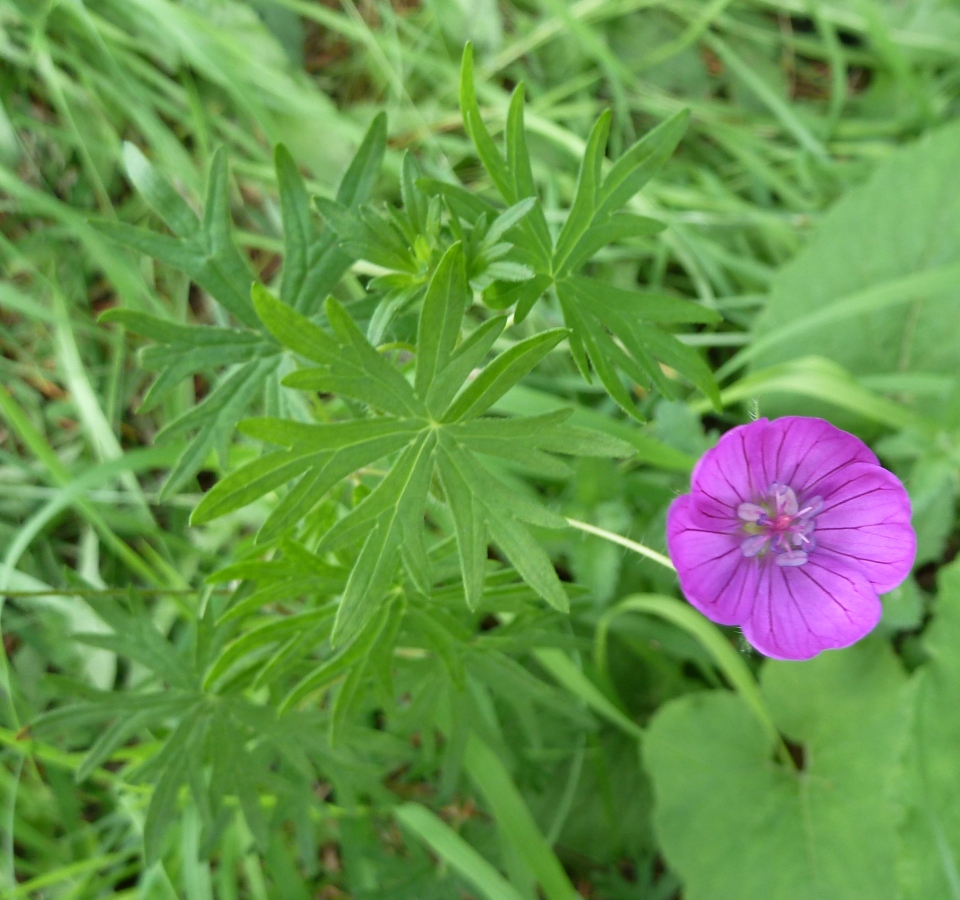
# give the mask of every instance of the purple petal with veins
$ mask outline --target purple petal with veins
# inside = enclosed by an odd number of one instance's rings
[[[764,654],[783,659],[807,659],[826,649],[847,646],[869,633],[879,619],[879,594],[892,590],[909,575],[917,549],[908,496],[898,479],[882,467],[864,442],[821,419],[787,416],[773,421],[761,419],[728,431],[698,462],[691,478],[691,493],[675,500],[668,513],[667,544],[687,599],[709,618],[722,624],[742,626],[745,636]]]

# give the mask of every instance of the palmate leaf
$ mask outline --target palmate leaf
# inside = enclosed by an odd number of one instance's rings
[[[114,240],[182,271],[216,300],[243,328],[183,325],[131,310],[108,310],[100,320],[114,322],[157,343],[141,352],[141,365],[159,373],[145,396],[142,407],[149,410],[184,379],[200,372],[225,372],[201,403],[162,430],[162,438],[190,434],[187,446],[160,493],[163,500],[182,488],[202,467],[213,449],[223,458],[237,422],[275,376],[284,347],[300,352],[302,348],[290,334],[282,345],[264,330],[251,299],[252,272],[232,236],[226,154],[221,149],[214,157],[208,181],[202,220],[134,145],[126,145],[124,154],[128,175],[145,201],[173,232],[171,236],[113,221],[98,224],[102,231]],[[275,156],[285,242],[281,300],[292,309],[312,314],[334,289],[353,259],[341,246],[337,237],[313,212],[303,179],[287,149],[278,145]],[[336,200],[344,210],[352,210],[369,197],[380,170],[386,142],[386,121],[381,113],[374,120],[342,180]]]
[[[353,212],[339,202],[317,197],[314,202],[330,230],[337,233],[341,248],[355,257],[362,258],[386,270],[368,283],[369,291],[380,298],[366,331],[372,343],[379,343],[390,323],[400,314],[417,305],[451,243],[460,242],[467,283],[477,293],[495,283],[524,284],[536,275],[525,255],[515,245],[510,236],[525,228],[525,219],[536,211],[536,197],[522,198],[503,211],[455,186],[421,178],[420,166],[409,152],[402,160],[400,183],[403,207],[365,205]]]
[[[69,730],[75,736],[78,727],[97,726],[96,736],[77,772],[77,781],[82,781],[132,738],[147,735],[152,740],[166,733],[159,751],[141,758],[143,762],[125,769],[122,777],[131,783],[147,783],[153,786],[143,828],[144,854],[149,863],[161,857],[169,830],[180,818],[181,794],[188,787],[209,840],[224,823],[222,813],[227,798],[235,797],[258,846],[265,846],[269,833],[266,811],[259,800],[266,785],[275,797],[283,781],[276,777],[277,760],[288,753],[271,729],[278,719],[272,707],[250,704],[235,693],[214,694],[168,687],[162,691],[94,692],[91,699],[45,712],[31,723],[31,733],[44,737]],[[192,647],[186,654],[157,634],[144,638],[143,629],[152,630],[150,625],[137,625],[129,615],[103,608],[111,623],[118,627],[118,649],[134,661],[146,665],[165,677],[171,660],[178,661],[182,673],[191,672]],[[302,615],[283,618],[288,630],[305,627]],[[320,611],[312,609],[310,625],[316,628]],[[247,634],[256,637],[260,633],[255,629]]]
[[[488,305],[500,310],[516,305],[515,319],[520,322],[551,286],[559,297],[575,361],[586,380],[596,374],[613,399],[630,415],[640,420],[636,405],[621,378],[656,388],[668,396],[675,396],[674,386],[661,367],[661,363],[682,375],[719,406],[719,393],[711,372],[699,355],[659,326],[680,323],[717,323],[721,316],[690,301],[614,288],[576,274],[602,248],[623,239],[654,234],[665,227],[653,219],[619,212],[669,158],[686,129],[690,114],[684,110],[664,122],[627,150],[603,177],[602,167],[610,123],[609,112],[599,118],[588,139],[571,208],[556,241],[552,239],[539,205],[518,225],[515,241],[532,267],[533,277],[512,285],[508,278],[494,282],[483,293]],[[478,107],[474,85],[472,49],[466,46],[462,62],[460,96],[464,126],[497,190],[509,205],[536,195],[524,134],[522,85],[515,90],[508,113],[504,157],[487,130]]]
[[[116,242],[144,253],[185,273],[240,322],[249,327],[257,328],[257,321],[249,299],[253,276],[248,264],[233,240],[229,203],[229,179],[226,152],[221,148],[214,156],[208,176],[202,221],[189,211],[184,201],[175,202],[176,190],[131,146],[125,152],[130,178],[146,200],[174,233],[174,237],[150,230],[114,222],[100,222],[98,228]]]
[[[285,243],[280,299],[289,306],[307,315],[313,314],[339,281],[353,260],[340,246],[334,231],[321,228],[311,207],[309,196],[299,171],[289,151],[280,144],[275,150],[275,165],[279,188]],[[339,187],[336,202],[349,209],[355,208],[369,197],[378,178],[386,146],[386,115],[380,112],[373,120]]]
[[[331,298],[326,304],[330,331],[320,328],[258,288],[254,304],[269,334],[323,365],[287,375],[286,385],[339,394],[367,405],[369,418],[311,425],[272,419],[251,419],[240,427],[248,434],[281,447],[231,473],[207,493],[192,515],[195,525],[242,506],[298,478],[268,518],[258,539],[272,539],[307,515],[340,480],[374,464],[387,470],[372,491],[324,534],[315,550],[322,554],[360,547],[343,593],[330,641],[337,646],[349,642],[370,623],[393,580],[402,555],[409,580],[423,593],[431,588],[431,565],[423,528],[429,495],[440,488],[453,513],[466,597],[472,607],[479,601],[487,543],[491,540],[536,592],[559,610],[568,607],[567,598],[548,556],[529,531],[529,527],[564,528],[566,520],[537,503],[515,495],[482,463],[484,455],[524,462],[535,452],[553,463],[552,454],[581,450],[593,437],[565,424],[566,412],[526,422],[485,416],[491,407],[567,336],[561,328],[524,339],[483,365],[504,321],[487,322],[458,344],[461,326],[470,296],[461,246],[455,243],[440,260],[426,291],[420,314],[416,370],[412,385],[364,336],[345,310]],[[631,455],[631,447],[598,434],[592,444],[595,454]]]

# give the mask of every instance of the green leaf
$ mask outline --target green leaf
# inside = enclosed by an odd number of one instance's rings
[[[644,759],[653,782],[656,799],[655,826],[668,863],[681,877],[688,900],[795,900],[818,897],[852,900],[897,898],[895,812],[887,800],[888,780],[899,750],[904,716],[901,692],[906,677],[887,645],[875,641],[799,663],[770,662],[763,668],[762,687],[776,723],[789,739],[804,748],[805,768],[801,773],[773,763],[774,745],[741,699],[723,692],[690,695],[664,705],[652,720],[644,744]]]
[[[415,467],[413,475],[408,483],[398,506],[399,527],[402,534],[401,553],[407,575],[411,578],[417,590],[429,597],[433,583],[432,570],[426,544],[425,514],[428,504],[431,483],[434,467],[434,459],[429,459],[425,465]],[[428,436],[428,445],[432,442]],[[432,448],[428,450],[432,455]]]
[[[310,424],[283,419],[269,418],[248,419],[240,422],[238,427],[241,433],[260,440],[304,452],[339,449],[395,435],[408,442],[427,425],[420,419],[397,419],[390,416],[350,421]]]
[[[257,315],[265,328],[280,344],[311,360],[324,364],[329,364],[337,360],[340,356],[338,344],[326,331],[298,312],[291,306],[274,298],[270,292],[259,283],[255,283],[252,288],[252,299]]]
[[[214,156],[208,180],[202,225],[185,233],[183,237],[171,237],[121,223],[106,221],[98,223],[99,230],[117,242],[147,254],[184,272],[242,323],[252,328],[259,328],[259,323],[250,301],[250,292],[253,278],[248,265],[233,239],[230,215],[227,158],[222,147]],[[170,211],[178,228],[186,228],[185,213]],[[155,184],[150,188],[156,200]]]
[[[305,612],[258,624],[227,645],[208,670],[204,678],[203,689],[207,691],[213,689],[219,680],[237,663],[250,654],[297,634],[314,631],[334,615],[335,611],[332,607],[325,606],[319,609],[312,609]]]
[[[470,441],[476,439],[533,441],[535,446],[540,446],[542,440],[547,440],[549,435],[555,433],[558,429],[572,414],[573,410],[569,408],[562,408],[542,415],[509,417],[487,417],[459,422],[449,428],[446,432],[459,440]]]
[[[243,507],[290,480],[309,468],[324,463],[329,455],[326,451],[297,451],[282,450],[269,453],[229,474],[206,493],[191,515],[191,525],[198,526]]]
[[[233,240],[230,212],[227,153],[223,147],[214,153],[205,196],[202,230],[204,240],[199,268],[194,272],[187,272],[220,303],[248,327],[257,327],[258,323],[250,301],[250,291],[253,281],[249,266]]]
[[[689,110],[681,110],[648,133],[624,153],[610,169],[599,190],[596,223],[601,223],[631,199],[663,165],[672,154],[687,129],[690,117]]]
[[[347,352],[356,359],[355,370],[348,372],[345,366],[342,373],[357,380],[357,390],[366,391],[371,399],[367,401],[374,407],[379,405],[386,411],[399,415],[424,415],[425,408],[401,374],[381,356],[379,352],[372,346],[341,305],[332,298],[328,298],[326,305],[328,321]],[[340,374],[341,369],[333,367],[333,375]]]
[[[222,452],[235,424],[256,394],[262,390],[264,382],[277,365],[277,357],[248,363],[238,368],[217,385],[202,402],[166,426],[157,436],[158,441],[199,427],[199,431],[192,440],[169,475],[160,494],[161,501],[169,498],[200,470],[211,450],[217,448]]]
[[[328,659],[297,683],[284,699],[278,709],[278,715],[284,715],[301,701],[311,694],[327,688],[341,678],[354,667],[362,667],[381,644],[381,640],[392,630],[394,638],[397,632],[391,628],[395,623],[398,601],[382,604],[378,610],[375,609],[355,640]],[[392,645],[389,650],[392,656]]]
[[[662,469],[689,474],[697,460],[696,456],[667,445],[648,432],[636,427],[629,422],[618,421],[595,410],[578,404],[574,405],[570,423],[620,439],[633,448],[639,460]],[[513,389],[494,406],[496,411],[518,416],[529,416],[557,410],[570,408],[570,399],[519,385]]]
[[[150,764],[161,773],[152,793],[143,828],[144,855],[149,866],[161,856],[163,838],[177,816],[178,799],[181,787],[187,782],[190,770],[201,746],[205,731],[205,723],[198,711],[188,711],[174,732],[167,740],[159,754],[152,759]]]
[[[455,870],[488,900],[523,900],[522,895],[488,862],[468,843],[440,819],[425,807],[416,803],[406,803],[394,810],[395,818],[429,847],[438,857]]]
[[[673,336],[654,326],[636,328],[631,330],[645,350],[653,357],[670,366],[683,375],[711,401],[715,410],[722,409],[719,389],[714,379],[712,372],[697,350],[682,343]]]
[[[525,582],[543,599],[560,612],[568,612],[569,600],[547,554],[524,526],[517,521],[506,509],[487,507],[487,525],[494,542],[499,546]]]
[[[451,433],[444,431],[441,435],[441,444],[445,451],[455,459],[461,473],[466,480],[475,496],[482,497],[483,503],[490,509],[509,510],[508,516],[543,528],[566,529],[566,519],[516,491],[508,488],[490,473],[471,452],[476,445],[483,442],[463,441],[462,446]]]
[[[477,101],[474,82],[473,51],[472,45],[468,42],[464,48],[461,66],[460,81],[460,103],[465,129],[476,149],[480,159],[501,196],[510,204],[516,203],[518,198],[515,193],[513,182],[501,153],[494,143],[482,119]]]
[[[497,208],[492,204],[458,184],[427,178],[420,178],[417,183],[421,189],[432,196],[439,196],[443,197],[452,213],[465,221],[472,222],[485,215],[489,221],[495,218],[498,213]]]
[[[507,167],[513,178],[514,190],[518,198],[533,198],[537,196],[526,138],[524,115],[525,85],[521,82],[517,84],[511,96],[508,112],[505,134],[505,142],[507,154]],[[547,229],[545,246],[550,247],[552,242]]]
[[[247,739],[246,730],[230,716],[229,707],[219,706],[210,718],[209,739],[215,750],[212,759],[212,769],[210,783],[211,790],[217,797],[234,796],[238,798],[244,818],[258,849],[262,851],[269,841],[268,830],[261,805],[255,777],[256,771],[251,765],[245,747]]]
[[[317,227],[306,186],[294,159],[284,146],[278,145],[275,150],[274,159],[279,191],[285,243],[281,299],[283,303],[301,312],[312,313],[332,291],[350,264],[351,258],[339,246],[337,235],[331,230]],[[348,208],[356,206],[370,197],[379,174],[386,143],[386,115],[382,113],[375,117],[342,180],[338,194],[338,202]]]
[[[417,363],[414,387],[419,396],[426,397],[437,373],[448,364],[460,334],[461,323],[470,298],[462,249],[460,243],[454,243],[441,259],[428,285],[420,314],[417,341]]]
[[[430,414],[437,416],[445,411],[470,374],[481,364],[506,326],[506,317],[499,316],[485,322],[463,341],[450,361],[438,374],[426,395],[425,401]]]
[[[593,221],[598,201],[598,192],[600,184],[601,169],[610,128],[611,112],[608,110],[603,113],[595,124],[588,139],[580,169],[575,197],[572,205],[556,243],[553,258],[553,272],[562,271],[567,260]]]
[[[474,734],[468,740],[464,758],[464,763],[470,777],[482,794],[507,842],[529,867],[539,883],[547,900],[579,900],[580,896],[570,882],[559,861],[539,830],[523,799],[500,760],[491,749]]]
[[[913,677],[913,704],[901,777],[897,785],[897,800],[901,805],[899,874],[903,900],[960,897],[960,774],[956,768],[955,750],[960,740],[960,714],[956,702],[960,681],[960,565],[956,562],[939,570],[939,589],[933,622],[924,634],[924,647],[930,657]]]
[[[562,277],[571,272],[575,272],[598,252],[608,246],[619,242],[625,239],[650,236],[663,231],[666,227],[665,223],[654,219],[632,214],[618,214],[601,224],[593,225],[585,231],[571,251],[563,266],[557,270],[557,276]]]
[[[518,283],[505,283],[495,282],[486,289],[483,294],[484,301],[490,308],[500,310],[507,309],[515,304],[517,307],[514,318],[515,322],[522,322],[533,306],[553,283],[552,275],[539,274],[528,280]]]
[[[341,182],[337,196],[338,202],[348,207],[356,206],[370,197],[379,175],[386,149],[387,139],[387,117],[385,112],[380,112],[373,119]]]
[[[443,421],[448,423],[479,416],[491,406],[536,366],[567,334],[566,329],[552,329],[533,336],[517,343],[488,364],[470,385],[461,392],[444,414]]]
[[[518,199],[537,197],[526,139],[524,120],[524,86],[522,82],[516,87],[511,97],[506,124],[505,135],[508,171],[512,175],[515,195]],[[532,233],[543,269],[549,266],[553,243],[551,233],[541,206],[536,204],[529,219],[524,221],[524,230]]]
[[[369,529],[384,516],[396,515],[399,505],[419,460],[423,459],[423,450],[428,443],[431,449],[436,437],[428,432],[420,432],[405,448],[396,462],[376,487],[363,500],[329,528],[323,536],[317,548],[322,552],[332,552],[366,537]],[[426,459],[429,460],[429,450]]]
[[[644,320],[687,321],[716,321],[716,314],[695,304],[668,297],[654,296],[613,289],[587,278],[572,276],[557,283],[557,290],[565,320],[575,336],[581,341],[584,351],[597,374],[613,399],[631,416],[639,418],[634,402],[620,380],[618,369],[640,384],[652,383],[668,396],[672,395],[673,387],[657,364],[659,360],[676,369],[707,395],[717,409],[721,398],[711,372],[696,351]],[[619,338],[619,343],[610,338],[608,332]]]
[[[471,609],[476,608],[482,595],[487,556],[486,526],[483,514],[483,504],[475,497],[454,463],[444,452],[438,455],[438,466],[447,502],[453,517],[460,565],[466,602]]]
[[[405,494],[409,490],[415,492],[417,483],[431,470],[434,441],[433,436],[424,436],[405,451],[406,464],[400,462],[390,474],[397,485],[384,490],[383,483],[378,487],[385,497],[396,497],[395,501],[378,515],[348,580],[337,614],[330,643],[335,646],[349,643],[363,628],[382,604],[385,593],[395,572],[402,531]],[[376,490],[358,508],[358,512],[376,496]],[[356,517],[367,524],[362,514]]]
[[[541,448],[551,452],[583,457],[629,458],[636,455],[636,449],[632,444],[611,435],[574,425],[565,425],[554,433],[545,434],[538,443]]]
[[[172,321],[129,309],[111,308],[100,315],[97,321],[103,323],[116,323],[131,331],[161,343],[180,345],[177,352],[183,352],[184,347],[234,346],[243,346],[248,351],[265,343],[260,334],[244,330],[201,325],[182,325]]]
[[[408,612],[410,624],[418,630],[421,639],[440,659],[455,690],[462,692],[465,688],[465,671],[463,658],[470,635],[456,620],[442,614],[441,610],[424,611],[412,605]],[[449,624],[455,625],[453,631],[444,622],[445,617]]]
[[[349,257],[336,246],[336,236],[332,231],[318,229],[303,178],[293,156],[281,143],[274,148],[274,158],[284,235],[284,256],[281,287],[281,301],[288,307],[299,310],[311,309],[326,297],[350,262]]]
[[[336,201],[315,196],[313,203],[329,228],[335,232],[343,249],[353,257],[364,259],[388,269],[416,274],[417,267],[404,240],[387,222],[370,210],[362,207],[355,209],[348,208]]]
[[[296,525],[306,517],[328,492],[349,475],[389,454],[401,449],[410,441],[410,435],[400,433],[349,445],[333,452],[323,464],[306,472],[299,481],[276,506],[264,522],[256,538],[257,543],[265,543],[280,535],[288,528]]]
[[[427,198],[418,186],[418,182],[422,174],[416,158],[410,151],[406,151],[401,162],[400,183],[404,215],[409,219],[410,233],[407,237],[415,240],[416,236],[421,234],[426,230],[427,222]]]
[[[695,323],[714,324],[723,320],[720,314],[696,302],[660,294],[627,290],[603,283],[591,278],[580,276],[571,276],[563,280],[564,292],[573,297],[587,310],[608,310],[624,316],[661,324]]]
[[[581,346],[583,354],[592,364],[597,375],[610,396],[626,413],[639,422],[644,420],[637,409],[635,399],[624,386],[615,366],[610,362],[619,358],[622,354],[600,324],[594,317],[581,313],[577,306],[575,299],[569,297],[565,291],[558,285],[558,294],[565,321],[571,330],[571,347]],[[578,365],[585,377],[589,380],[589,370],[585,370],[586,362],[578,360]]]
[[[165,177],[147,159],[136,145],[130,142],[124,142],[122,149],[123,164],[128,177],[140,195],[155,213],[159,216],[175,235],[188,238],[200,229],[200,222],[193,210],[187,202]]]
[[[954,123],[892,154],[877,165],[868,181],[832,206],[801,253],[778,271],[755,329],[755,341],[763,350],[737,355],[758,370],[816,355],[858,376],[886,374],[941,373],[954,376],[960,366],[960,318],[956,315],[956,286],[960,271],[960,193],[951,175],[960,167],[960,125]],[[791,412],[821,416],[828,408],[823,404],[789,397],[765,400],[762,408],[777,416],[789,406]],[[857,423],[853,417],[836,420],[839,425]],[[924,412],[922,397],[910,404]]]
[[[531,445],[515,440],[507,440],[476,438],[469,442],[470,449],[473,453],[486,455],[513,463],[515,467],[539,479],[548,479],[565,480],[573,476],[573,470],[563,462]]]
[[[483,238],[483,246],[488,248],[492,247],[511,229],[527,217],[536,204],[536,197],[526,197],[501,213],[492,221]]]
[[[163,719],[172,715],[179,715],[183,709],[182,700],[167,700],[165,709],[158,709],[154,706],[133,711],[115,721],[112,725],[101,732],[76,771],[75,780],[78,785],[83,783],[91,774],[108,760],[115,752],[132,738],[149,727],[161,724]]]

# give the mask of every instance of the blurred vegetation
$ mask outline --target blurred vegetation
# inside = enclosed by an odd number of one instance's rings
[[[722,384],[725,411],[641,392],[636,401],[648,424],[630,426],[657,451],[626,464],[588,457],[544,489],[557,511],[663,550],[664,509],[716,432],[743,418],[742,402],[776,392],[767,412],[797,410],[797,395],[839,405],[911,486],[926,567],[888,602],[884,628],[911,669],[925,658],[918,637],[941,561],[955,553],[956,454],[925,427],[933,414],[950,433],[959,425],[952,356],[930,366],[870,368],[871,344],[863,337],[838,372],[809,361],[820,339],[788,332],[815,297],[821,257],[790,270],[831,206],[891,167],[901,172],[899,148],[954,121],[960,108],[960,8],[955,3],[872,0],[421,0],[62,0],[0,0],[0,199],[4,277],[0,287],[0,591],[4,592],[0,791],[0,894],[5,898],[460,898],[478,886],[428,835],[455,833],[506,872],[520,897],[580,894],[598,900],[669,900],[680,889],[653,836],[651,790],[630,731],[612,720],[643,726],[665,701],[721,683],[707,653],[683,631],[651,619],[619,618],[605,673],[589,661],[596,619],[615,601],[635,591],[676,592],[672,574],[597,537],[571,532],[542,534],[564,581],[575,581],[573,618],[537,620],[584,668],[616,711],[605,718],[532,652],[527,633],[487,636],[490,656],[475,655],[473,707],[448,710],[453,738],[427,732],[437,670],[409,668],[400,687],[408,693],[389,730],[377,727],[374,703],[348,750],[331,746],[312,713],[269,738],[279,746],[303,740],[303,764],[329,773],[300,797],[266,740],[256,745],[278,814],[260,836],[230,797],[213,838],[191,800],[175,810],[158,859],[144,861],[143,844],[153,760],[171,743],[169,730],[117,705],[126,734],[104,758],[85,756],[105,726],[95,717],[75,721],[70,732],[37,736],[27,727],[43,713],[109,690],[121,698],[153,678],[146,658],[175,671],[191,653],[208,609],[221,613],[224,587],[206,576],[253,553],[253,534],[270,512],[262,502],[197,529],[187,517],[214,480],[256,455],[249,441],[213,449],[178,493],[160,494],[183,445],[153,441],[160,430],[212,391],[219,372],[199,372],[146,411],[140,407],[149,381],[135,358],[140,341],[96,318],[117,305],[185,323],[227,325],[226,314],[183,274],[114,243],[108,223],[157,223],[128,176],[133,144],[198,212],[217,148],[226,148],[234,233],[256,275],[269,285],[278,271],[283,225],[272,151],[282,142],[299,165],[311,193],[330,198],[376,114],[386,112],[387,149],[376,200],[400,202],[402,152],[414,154],[426,176],[488,191],[489,181],[461,122],[458,91],[462,47],[475,46],[479,102],[489,129],[500,135],[513,86],[524,82],[533,176],[551,227],[571,204],[589,129],[603,110],[612,111],[608,156],[614,160],[642,135],[683,108],[693,113],[683,142],[632,207],[667,224],[664,233],[625,240],[596,257],[594,270],[614,286],[671,292],[723,314],[723,323],[683,335],[725,377],[750,361],[754,380]],[[628,423],[599,385],[583,382],[573,366],[547,360],[502,407],[510,413],[544,413],[561,398],[590,424],[602,417]],[[896,257],[898,243],[843,245],[844,236],[896,214],[866,202],[827,232],[839,270],[866,254]],[[464,746],[462,718],[481,714],[513,780],[498,802],[483,750]],[[374,266],[361,260],[338,283],[336,298],[361,309]],[[223,734],[241,779],[247,738],[262,734],[258,720],[237,718]],[[935,178],[924,183],[924,207],[954,204],[956,189]],[[557,305],[543,302],[531,314],[530,333],[563,324]],[[780,343],[744,357],[742,347],[780,328]],[[953,266],[949,252],[928,260],[920,247],[917,265]],[[939,224],[911,217],[904,228],[937,232]],[[921,351],[939,332],[936,319],[917,337]],[[103,635],[126,628],[129,647],[114,646]],[[547,836],[531,852],[524,827]],[[470,641],[490,625],[468,620]],[[436,647],[412,647],[409,654],[437,657]],[[410,803],[404,816],[390,816],[399,799]],[[870,280],[836,287],[845,296]]]

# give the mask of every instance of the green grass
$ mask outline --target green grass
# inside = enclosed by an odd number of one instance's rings
[[[146,670],[110,649],[78,644],[73,633],[109,630],[99,614],[113,590],[139,596],[143,619],[185,653],[195,626],[221,597],[204,576],[252,551],[251,535],[269,510],[260,504],[196,530],[186,522],[202,491],[195,482],[161,502],[161,486],[181,446],[152,443],[160,428],[191,407],[210,382],[183,383],[150,412],[138,411],[148,380],[135,359],[138,341],[96,319],[114,305],[188,322],[222,324],[223,312],[178,273],[118,247],[95,226],[94,219],[144,224],[154,219],[124,175],[122,142],[133,141],[196,207],[217,147],[228,148],[233,222],[256,270],[270,278],[282,234],[271,147],[284,142],[304,169],[312,191],[329,197],[374,114],[386,111],[390,142],[379,196],[398,200],[401,150],[412,149],[431,178],[457,177],[479,191],[490,186],[462,127],[457,94],[461,49],[468,38],[476,46],[479,101],[489,129],[499,137],[513,84],[524,81],[534,174],[551,225],[569,208],[590,125],[604,109],[612,110],[611,159],[667,116],[688,107],[693,117],[680,149],[630,208],[668,223],[663,235],[633,239],[603,252],[597,263],[610,283],[664,289],[724,312],[725,324],[686,337],[716,368],[737,357],[777,270],[800,250],[824,212],[901,145],[955,119],[960,108],[960,14],[950,5],[925,18],[891,2],[712,2],[617,0],[478,2],[469,16],[454,1],[374,2],[105,0],[85,4],[0,0],[0,201],[4,279],[0,287],[0,587],[5,655],[0,679],[0,895],[11,898],[457,897],[462,889],[496,892],[495,859],[523,898],[538,878],[550,900],[602,883],[609,898],[668,898],[673,876],[643,884],[655,847],[649,824],[649,789],[615,727],[598,730],[581,698],[561,690],[526,658],[511,673],[551,711],[540,723],[525,698],[475,696],[492,747],[525,746],[511,774],[480,767],[489,748],[459,748],[473,782],[442,783],[461,724],[451,709],[447,744],[419,731],[414,707],[401,727],[358,764],[381,790],[349,797],[349,781],[315,786],[316,802],[296,807],[297,822],[256,848],[243,818],[229,804],[212,858],[194,807],[185,804],[157,862],[146,864],[141,851],[150,781],[134,777],[168,736],[151,725],[75,780],[98,729],[88,722],[65,736],[34,738],[25,726],[46,710],[91,692],[143,683]],[[576,482],[556,489],[565,513],[662,548],[662,506],[683,484],[683,459],[703,452],[700,421],[679,404],[665,405],[639,433],[672,447],[674,465],[580,465]],[[714,678],[709,657],[685,635],[653,622],[624,626],[604,701],[642,723],[659,704]],[[551,551],[604,605],[634,591],[673,591],[671,576],[594,538],[548,537]],[[916,427],[920,416],[840,374],[802,368],[765,375],[809,396],[829,397],[892,428]],[[583,414],[620,420],[613,404],[559,363],[517,400],[536,412],[544,390],[580,399]],[[585,612],[566,648],[588,652],[600,607]],[[253,456],[249,442],[204,461],[205,476]],[[342,299],[361,299],[370,269],[359,263],[339,288]],[[565,778],[571,783],[566,821],[549,821],[560,801],[543,782]],[[417,805],[421,788],[461,833],[451,836]],[[728,404],[762,395],[763,384],[723,384]],[[547,304],[533,313],[530,332],[563,323]],[[408,801],[397,830],[384,782]],[[583,849],[590,828],[609,852]],[[715,428],[736,418],[728,409],[706,423]],[[636,809],[623,813],[621,795],[632,790]],[[555,712],[566,703],[588,725]]]

